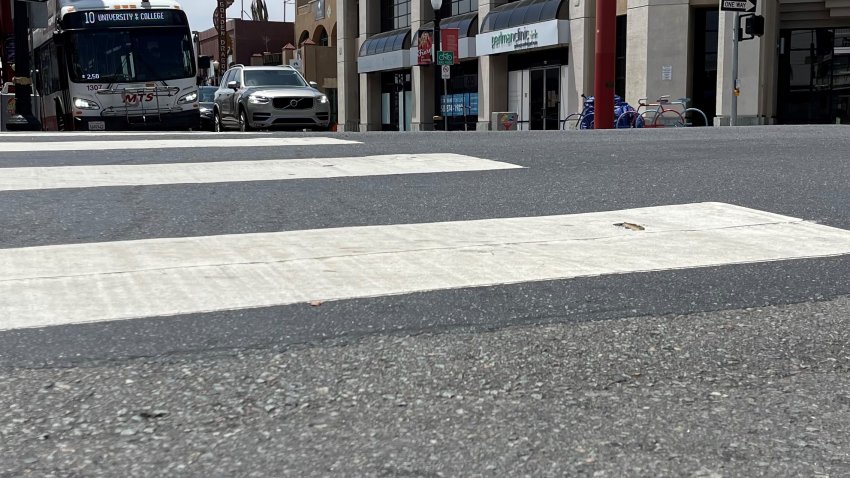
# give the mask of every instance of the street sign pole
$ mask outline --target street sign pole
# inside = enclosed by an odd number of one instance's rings
[[[443,81],[443,92],[444,104],[448,99],[448,80],[444,78]],[[448,114],[447,110],[446,112],[440,111],[443,117],[444,123],[444,131],[448,131],[447,122]],[[448,104],[445,108],[448,109]]]
[[[730,112],[730,126],[737,126],[738,97],[740,93],[739,70],[739,43],[741,40],[740,24],[741,12],[745,12],[750,13],[755,12],[757,5],[757,0],[721,0],[720,5],[721,12],[734,12],[733,21],[733,29],[732,76],[732,94]]]
[[[740,37],[739,33],[740,13],[736,11],[734,14],[733,31],[732,77],[733,81],[733,93],[730,114],[730,126],[737,126],[738,97],[739,93],[739,81],[738,77],[739,61],[739,47]]]

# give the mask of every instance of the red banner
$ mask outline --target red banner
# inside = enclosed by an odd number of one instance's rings
[[[454,64],[460,64],[459,45],[459,28],[447,28],[445,29],[441,29],[441,42],[440,49],[443,51],[452,51],[454,54]]]
[[[421,30],[418,32],[417,43],[417,65],[430,65],[432,62],[433,34],[433,30]]]

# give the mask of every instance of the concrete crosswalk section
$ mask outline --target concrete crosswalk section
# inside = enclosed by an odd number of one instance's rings
[[[850,254],[850,232],[790,217],[714,201],[580,214],[355,227],[106,242],[0,249],[0,330],[170,316],[252,308],[585,277],[836,256]],[[436,153],[312,159],[273,159],[236,162],[18,168],[4,168],[0,177],[0,192],[38,191],[55,189],[268,181],[504,170],[522,170],[518,165],[465,155]],[[91,137],[77,141],[5,143],[3,151],[50,150],[111,150],[161,148],[357,144],[353,141],[316,137],[177,140],[161,139],[99,141]]]
[[[457,154],[397,154],[389,155],[343,158],[299,159],[198,163],[175,163],[142,165],[6,168],[0,176],[0,191],[152,185],[284,180],[452,172],[475,171],[521,168],[515,165]]]
[[[360,142],[326,137],[298,137],[276,138],[271,137],[249,138],[206,138],[200,141],[189,139],[151,139],[146,137],[138,140],[101,140],[38,142],[3,142],[1,152],[49,152],[82,151],[135,150],[189,148],[283,147],[288,146],[339,145],[359,144]]]
[[[705,203],[564,216],[299,231],[281,233],[152,240],[0,250],[0,329],[10,329],[240,309],[316,301],[392,295],[442,289],[475,287],[521,282],[829,256],[850,254],[850,232],[783,216],[717,203]]]

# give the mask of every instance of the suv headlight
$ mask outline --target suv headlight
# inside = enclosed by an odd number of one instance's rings
[[[88,110],[95,110],[100,109],[100,106],[94,101],[82,98],[73,98],[73,103],[75,108],[79,109]]]
[[[182,96],[178,99],[177,103],[180,104],[194,103],[198,99],[198,95],[196,91],[195,91]]]
[[[323,95],[319,97],[319,103],[324,104],[328,103],[328,97],[325,95]]]
[[[249,95],[248,99],[251,104],[268,104],[271,100],[267,97],[259,95]]]

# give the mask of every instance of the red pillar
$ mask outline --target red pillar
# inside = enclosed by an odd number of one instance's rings
[[[594,129],[611,129],[614,125],[614,97],[615,75],[616,25],[616,0],[596,0],[596,22],[595,55],[594,108]]]

